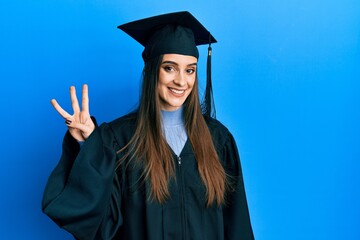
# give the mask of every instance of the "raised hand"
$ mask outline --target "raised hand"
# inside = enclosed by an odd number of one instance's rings
[[[70,134],[78,141],[85,141],[93,131],[96,127],[90,117],[89,109],[88,86],[84,83],[82,90],[82,108],[81,110],[76,95],[76,90],[74,86],[70,86],[70,94],[73,111],[73,115],[71,115],[67,112],[59,105],[55,99],[51,99],[51,103],[55,109],[65,120],[65,122],[68,127]]]

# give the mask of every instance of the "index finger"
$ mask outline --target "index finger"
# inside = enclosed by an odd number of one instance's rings
[[[88,85],[86,84],[84,84],[82,90],[82,111],[89,112],[89,104],[88,89]]]
[[[76,90],[74,86],[71,86],[70,89],[70,95],[72,106],[74,113],[75,114],[76,114],[80,113],[80,109],[78,101],[76,94]]]
[[[71,117],[71,115],[64,110],[57,102],[55,99],[52,99],[51,102],[52,105],[59,114],[65,119],[67,119]]]

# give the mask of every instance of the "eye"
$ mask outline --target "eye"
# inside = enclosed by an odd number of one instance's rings
[[[170,72],[176,70],[171,66],[164,66],[163,68],[166,72]]]
[[[186,71],[188,75],[189,73],[189,75],[194,73],[197,71],[194,69],[187,69]]]

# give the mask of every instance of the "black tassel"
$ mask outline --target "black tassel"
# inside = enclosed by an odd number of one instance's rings
[[[205,116],[210,117],[216,118],[216,114],[213,96],[212,87],[211,67],[211,57],[212,53],[211,40],[211,36],[209,33],[209,43],[207,61],[207,74],[206,79],[207,77],[206,86],[205,95],[204,97],[202,109]]]

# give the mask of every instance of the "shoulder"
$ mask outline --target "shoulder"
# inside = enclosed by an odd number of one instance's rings
[[[214,138],[214,136],[226,136],[231,135],[231,134],[228,128],[224,125],[218,120],[213,118],[205,117],[204,117],[211,134],[212,134]]]
[[[136,124],[136,120],[137,114],[136,112],[132,112],[116,119],[110,122],[106,123],[108,126],[114,130],[125,129],[134,128]]]
[[[228,140],[233,138],[231,133],[228,128],[224,125],[218,120],[213,118],[205,117],[204,117],[208,127],[213,139],[214,143],[216,145],[216,149],[217,148],[221,146],[225,146],[224,145]]]
[[[240,161],[240,157],[235,140],[232,134],[227,127],[223,125],[220,121],[209,117],[206,121],[209,127],[210,132],[212,136],[214,145],[220,159],[228,174],[235,177],[238,173]]]
[[[127,143],[132,137],[134,133],[136,125],[136,119],[137,115],[134,111],[134,113],[130,113],[116,119],[112,121],[103,123],[99,128],[111,135],[115,138],[119,146],[121,146]]]

